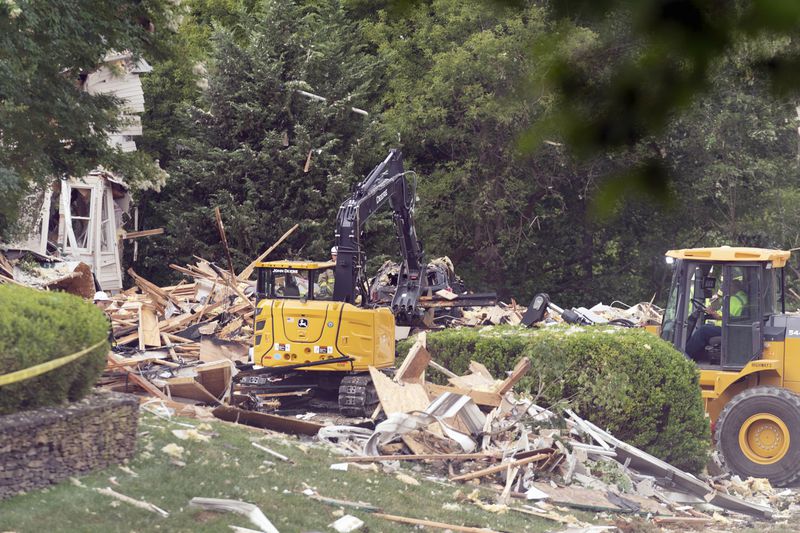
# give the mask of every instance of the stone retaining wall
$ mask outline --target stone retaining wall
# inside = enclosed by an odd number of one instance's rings
[[[135,395],[102,392],[93,394],[85,399],[63,407],[50,407],[0,416],[0,499],[58,482],[70,476],[83,474],[125,461],[133,456],[135,448],[139,401]]]

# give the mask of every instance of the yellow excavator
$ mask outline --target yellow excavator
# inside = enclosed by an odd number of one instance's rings
[[[417,237],[413,219],[414,192],[410,190],[403,167],[401,151],[391,150],[390,154],[361,181],[338,211],[335,241],[337,253],[335,262],[275,261],[257,264],[256,302],[252,367],[237,377],[239,386],[251,395],[251,408],[259,409],[258,397],[274,398],[283,391],[282,404],[293,394],[304,390],[320,402],[333,396],[341,412],[349,416],[369,416],[378,401],[368,370],[370,366],[381,369],[393,367],[395,359],[395,324],[412,325],[421,323],[424,311],[419,304],[427,283],[422,246]],[[391,205],[403,258],[396,282],[396,291],[390,307],[375,305],[369,299],[363,244],[363,227],[367,219],[385,205]]]

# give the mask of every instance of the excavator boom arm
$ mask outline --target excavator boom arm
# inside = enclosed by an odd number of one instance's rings
[[[364,274],[364,253],[361,241],[362,228],[368,218],[388,203],[391,207],[403,258],[395,296],[392,303],[392,310],[399,323],[410,323],[418,319],[421,312],[418,304],[425,282],[423,254],[422,246],[417,237],[413,219],[411,194],[405,176],[401,152],[393,148],[384,161],[374,168],[366,178],[356,186],[354,193],[340,206],[337,216],[336,243],[338,248],[333,300],[354,303],[357,295],[363,286]],[[367,294],[362,294],[362,300],[366,301]]]

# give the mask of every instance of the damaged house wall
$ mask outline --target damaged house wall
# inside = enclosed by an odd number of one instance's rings
[[[51,188],[29,194],[20,225],[20,234],[26,236],[7,248],[30,251],[43,255],[54,255],[65,260],[83,262],[91,268],[100,287],[105,291],[116,292],[122,289],[121,245],[118,236],[131,206],[131,196],[127,186],[121,177],[99,167],[85,176],[56,181]],[[136,145],[133,139],[142,134],[140,113],[144,112],[144,97],[140,75],[152,71],[151,67],[143,60],[134,61],[131,53],[114,53],[106,56],[106,65],[88,75],[84,83],[84,90],[91,94],[111,94],[121,100],[120,112],[124,121],[120,130],[109,133],[108,142],[126,152],[136,151]]]

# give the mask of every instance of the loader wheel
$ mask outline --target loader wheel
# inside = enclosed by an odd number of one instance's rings
[[[719,417],[716,427],[716,445],[727,469],[743,478],[751,477],[766,478],[775,486],[785,486],[800,478],[800,396],[782,388],[762,386],[743,391],[726,404]]]

